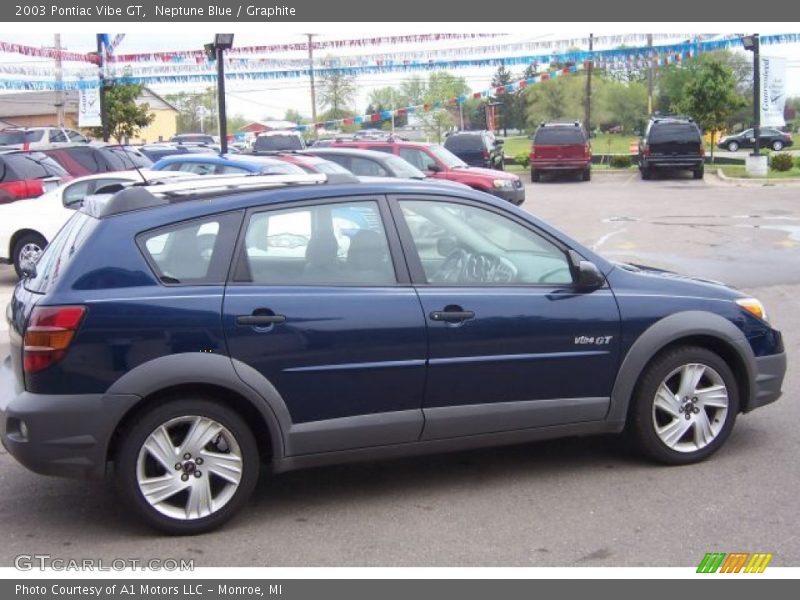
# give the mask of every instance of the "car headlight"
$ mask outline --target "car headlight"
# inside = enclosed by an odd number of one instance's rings
[[[511,180],[503,179],[495,179],[493,182],[494,187],[498,189],[513,189],[513,184]]]
[[[735,300],[735,303],[756,317],[768,323],[768,318],[766,310],[763,304],[757,298],[743,298]]]

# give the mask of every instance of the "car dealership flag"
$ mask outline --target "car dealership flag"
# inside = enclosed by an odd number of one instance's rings
[[[782,57],[771,57],[761,55],[760,60],[760,124],[764,127],[781,127],[785,126],[784,111],[786,98],[785,73],[786,59]]]
[[[79,89],[78,118],[78,127],[98,127],[102,125],[101,119],[100,100],[100,92],[99,87],[83,87]]]

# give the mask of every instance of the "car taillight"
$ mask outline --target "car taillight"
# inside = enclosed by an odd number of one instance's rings
[[[649,144],[644,146],[642,153],[644,157],[649,157],[650,155],[650,151]]]
[[[701,143],[700,150],[700,156],[705,156],[705,149],[703,145]]]
[[[86,311],[84,306],[55,306],[53,307],[34,307],[24,337],[23,365],[25,373],[35,373],[48,367],[62,359],[76,332]]]
[[[12,182],[0,183],[0,198],[5,197],[6,202],[22,199],[36,197],[42,194],[44,190],[42,180],[21,180]]]
[[[483,157],[486,161],[487,160],[490,158],[490,154],[489,151],[484,149],[483,152]]]

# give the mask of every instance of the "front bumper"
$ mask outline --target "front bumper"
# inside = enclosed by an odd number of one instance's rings
[[[56,395],[35,394],[17,389],[8,358],[0,369],[0,440],[8,452],[25,467],[40,474],[85,478],[103,477],[106,469],[108,445],[114,430],[125,414],[141,398],[133,395],[104,395],[100,394]],[[23,433],[23,422],[28,434]]]
[[[759,357],[755,358],[755,390],[745,410],[747,412],[773,402],[781,396],[781,389],[787,366],[786,354],[782,352],[777,354]]]
[[[503,189],[493,189],[491,193],[496,196],[510,202],[515,205],[519,206],[525,201],[525,189],[523,184],[519,187],[515,187],[511,190]]]

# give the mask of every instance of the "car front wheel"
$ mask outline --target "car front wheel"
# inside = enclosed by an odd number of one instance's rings
[[[142,415],[123,433],[116,459],[115,474],[121,498],[131,511],[153,527],[168,534],[192,535],[206,532],[229,520],[246,502],[255,486],[260,468],[259,453],[251,430],[238,414],[210,399],[185,397],[169,401]]]
[[[775,140],[772,144],[772,148],[774,151],[778,151],[782,150],[784,146],[783,142],[779,140]]]
[[[668,464],[687,464],[703,460],[718,450],[730,434],[739,410],[738,388],[732,371],[721,357],[705,348],[690,346],[680,346],[661,354],[646,368],[636,387],[629,426],[636,442],[642,452],[657,461]]]
[[[739,148],[739,144],[735,141],[730,141],[732,142],[728,142],[727,147],[728,150],[732,152],[736,152]]]

